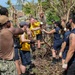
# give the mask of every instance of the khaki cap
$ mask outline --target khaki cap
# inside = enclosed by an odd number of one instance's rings
[[[7,16],[1,15],[0,16],[0,25],[2,25],[6,23],[8,20],[9,22],[9,18]]]

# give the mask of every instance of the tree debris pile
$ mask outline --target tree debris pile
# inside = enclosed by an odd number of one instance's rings
[[[35,62],[35,67],[36,65],[35,69],[34,67],[32,71],[36,74],[34,75],[62,75],[62,70],[63,72],[61,62],[56,62],[58,63],[54,64],[51,63],[52,61],[51,51],[48,50],[48,51],[44,48],[40,49],[42,50],[36,50],[35,53],[32,54],[36,57]],[[48,49],[48,48],[47,47],[47,49]],[[46,54],[47,53],[49,54]]]

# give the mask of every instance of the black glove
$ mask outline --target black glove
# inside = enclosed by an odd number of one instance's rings
[[[33,53],[36,49],[35,44],[35,41],[33,40],[30,41],[30,46]]]
[[[31,39],[30,44],[34,44],[35,42],[36,41],[32,40]]]

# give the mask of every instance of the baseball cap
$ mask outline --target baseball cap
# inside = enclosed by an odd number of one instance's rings
[[[9,18],[8,17],[4,15],[0,15],[0,25],[2,25],[8,22],[9,20]]]
[[[19,25],[20,27],[27,26],[30,24],[27,22],[23,21],[19,23]]]

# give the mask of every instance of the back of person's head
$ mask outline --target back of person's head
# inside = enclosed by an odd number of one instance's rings
[[[8,9],[4,7],[1,7],[0,10],[0,15],[4,15],[8,16]]]
[[[73,20],[72,21],[75,25],[75,13],[72,13],[71,17],[69,18]]]
[[[70,30],[71,30],[71,25],[68,21],[66,24],[66,28]]]
[[[53,24],[57,24],[55,25],[62,29],[61,22],[59,21],[57,21]]]

